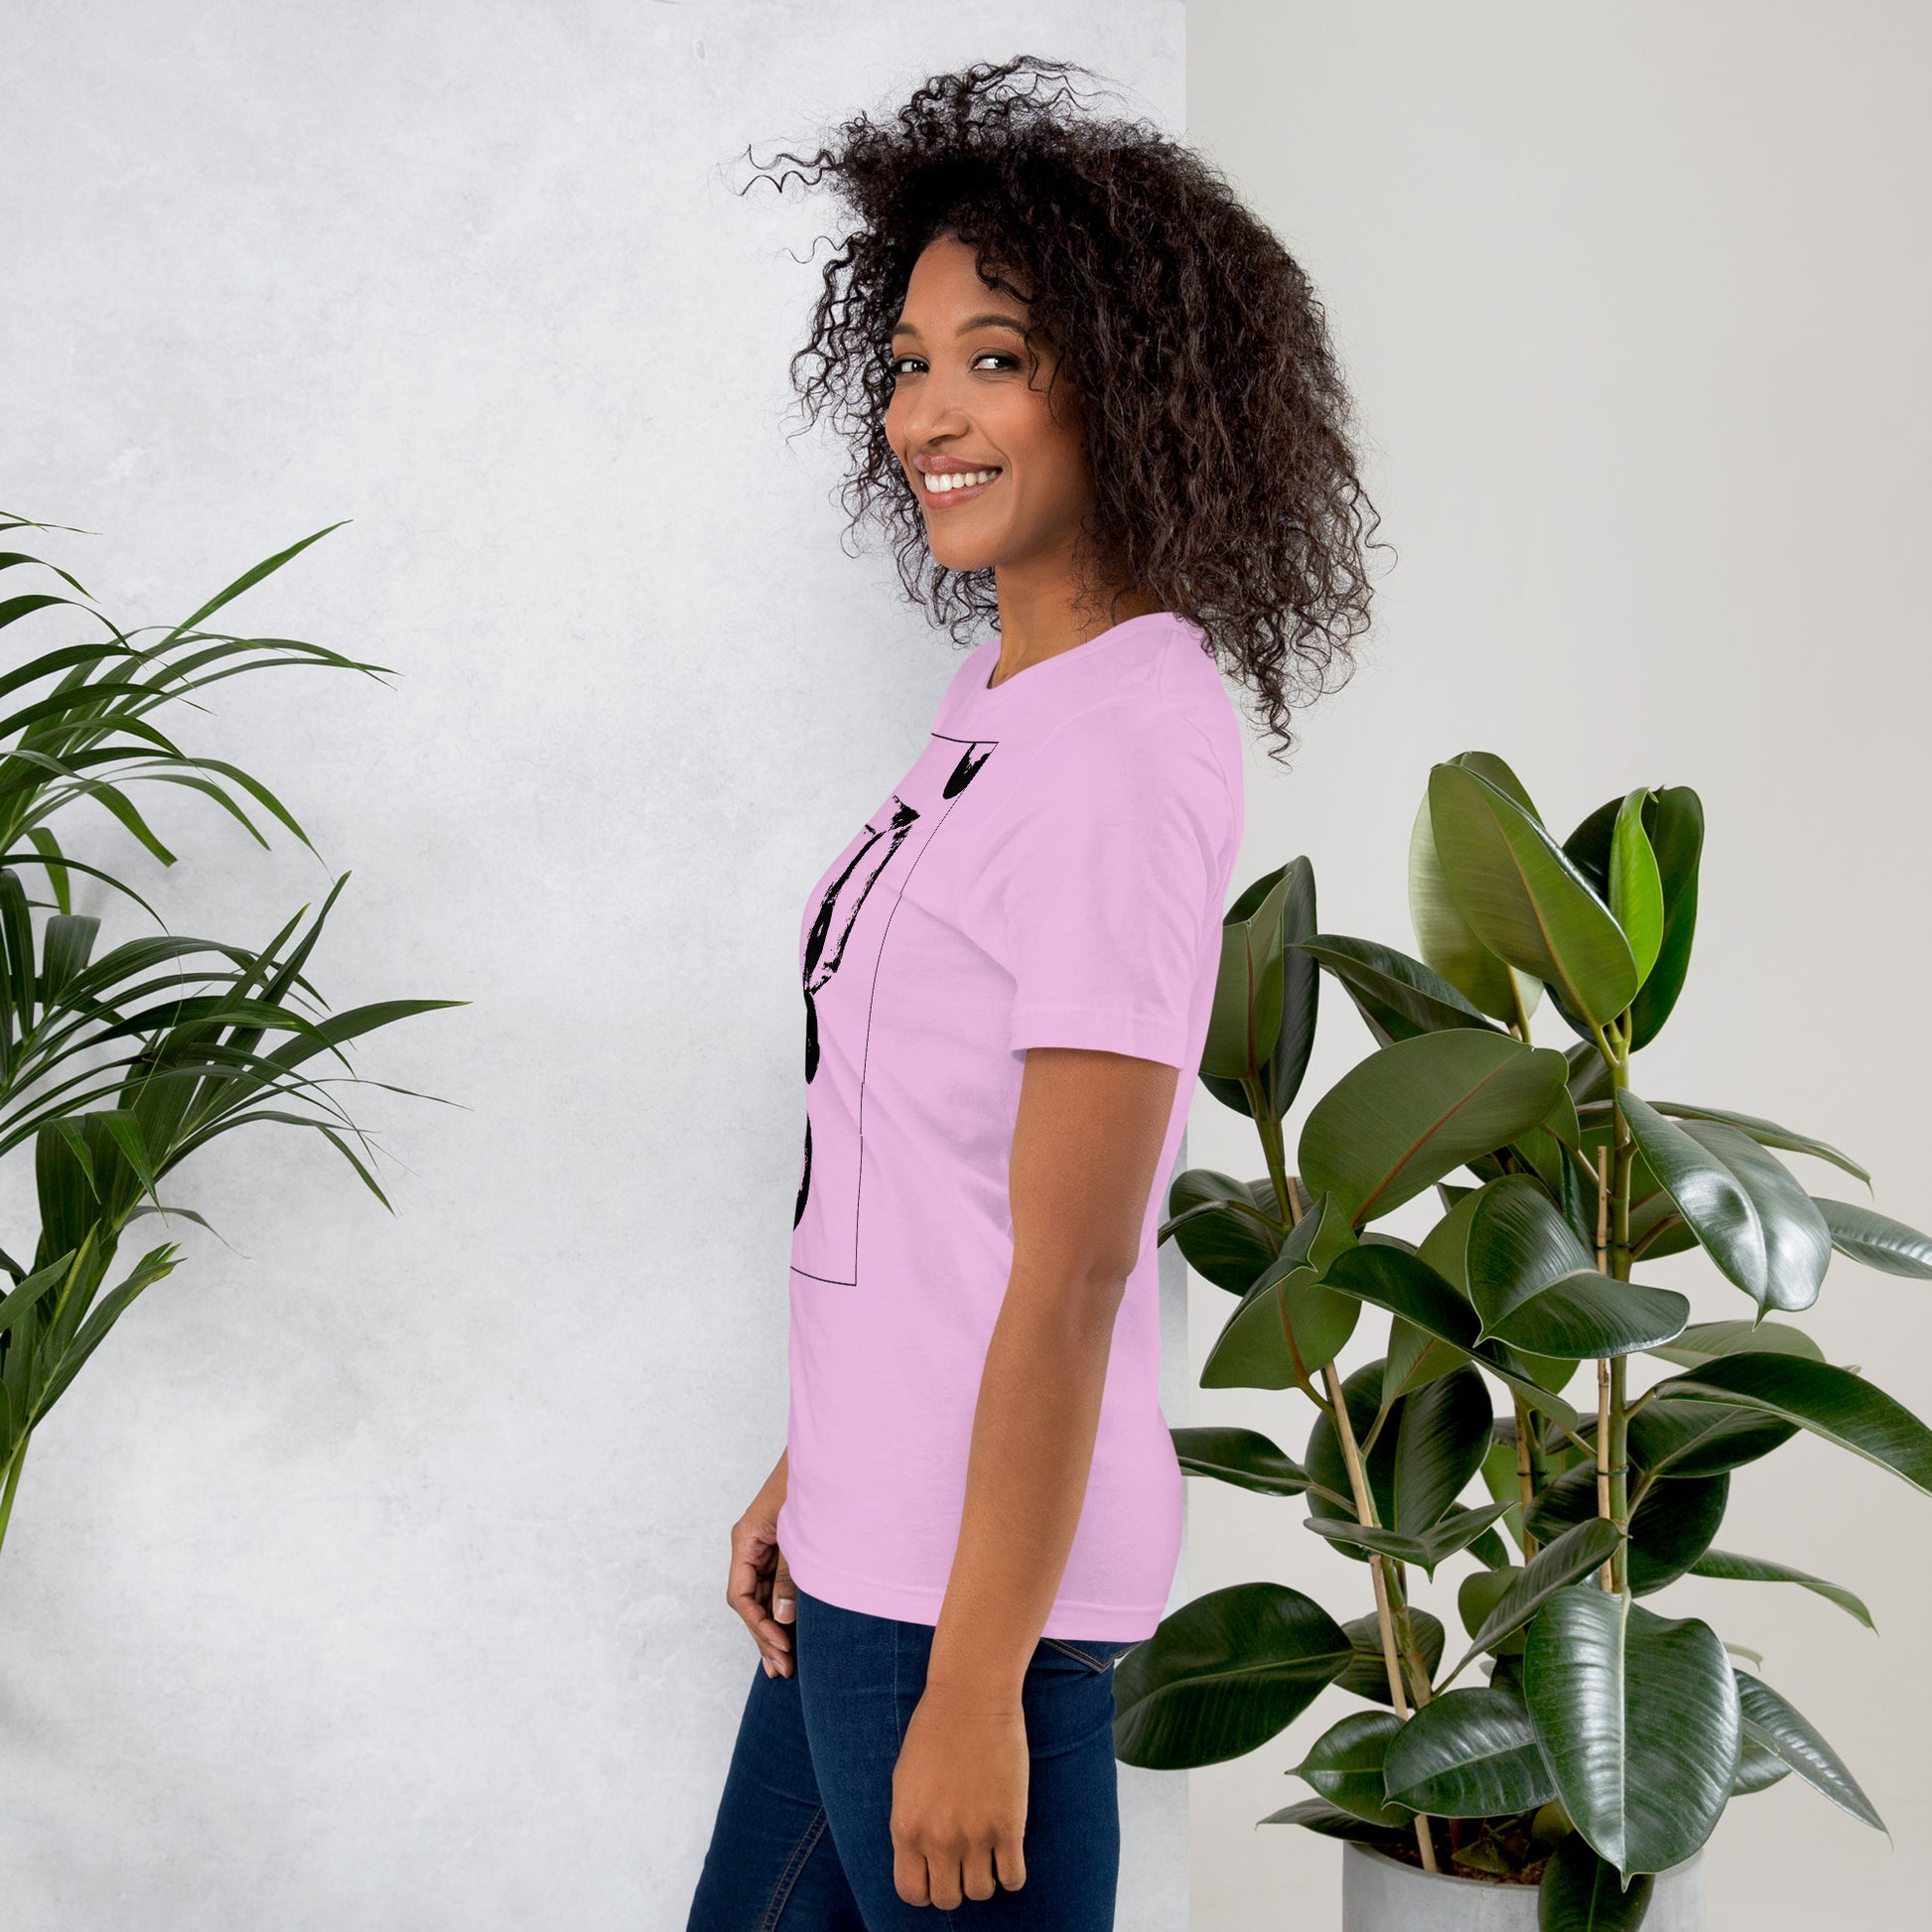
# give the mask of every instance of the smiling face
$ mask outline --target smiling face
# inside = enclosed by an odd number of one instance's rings
[[[1069,575],[1080,524],[1094,497],[1076,398],[1064,378],[1046,395],[1056,358],[1051,344],[1026,342],[1028,305],[980,280],[973,248],[948,233],[927,244],[912,269],[892,342],[895,379],[885,429],[924,514],[929,549],[949,570]]]

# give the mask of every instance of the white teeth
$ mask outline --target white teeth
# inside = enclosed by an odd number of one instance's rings
[[[929,473],[925,478],[926,488],[931,492],[939,493],[957,488],[990,482],[1000,473],[996,468],[967,473]]]

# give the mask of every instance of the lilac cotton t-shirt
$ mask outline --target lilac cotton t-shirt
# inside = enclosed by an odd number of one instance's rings
[[[877,1615],[936,1624],[957,1544],[980,1374],[1014,1260],[1007,1170],[1027,1047],[1093,1047],[1169,1063],[1181,1070],[1138,1253],[1117,1314],[1084,1508],[1043,1635],[1130,1640],[1149,1636],[1165,1612],[1180,1545],[1182,1478],[1159,1400],[1160,1320],[1156,1227],[1199,1067],[1220,953],[1221,920],[1243,823],[1240,723],[1198,629],[1171,613],[1136,617],[987,689],[1000,655],[997,635],[970,652],[950,682],[919,758],[811,890],[798,957],[806,1004],[806,1137],[791,1251],[787,1490],[777,1540],[799,1587],[836,1604]]]

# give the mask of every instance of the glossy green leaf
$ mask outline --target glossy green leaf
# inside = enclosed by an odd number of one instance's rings
[[[1588,1583],[1557,1590],[1529,1625],[1522,1669],[1526,1698],[1565,1810],[1598,1855],[1624,1874],[1661,1871],[1692,1857],[1709,1838],[1730,1793],[1742,1733],[1737,1685],[1720,1639],[1701,1620],[1666,1620]]]
[[[1329,1804],[1325,1799],[1313,1798],[1301,1801],[1267,1815],[1257,1824],[1295,1824],[1334,1839],[1384,1846],[1400,1836]]]
[[[1444,875],[1433,832],[1430,801],[1425,794],[1412,827],[1409,857],[1409,897],[1411,919],[1419,950],[1430,968],[1451,984],[1481,1012],[1507,1022],[1515,1018],[1519,996],[1526,1011],[1540,995],[1540,983],[1516,974],[1476,936],[1461,912]]]
[[[1384,1047],[1353,1068],[1313,1106],[1305,1124],[1299,1147],[1299,1170],[1311,1193],[1330,1192],[1355,1226],[1388,1213],[1476,1155],[1500,1146],[1545,1118],[1568,1069],[1561,1054],[1501,1035],[1463,1029],[1421,1035]]]
[[[1479,1372],[1464,1365],[1424,1385],[1404,1402],[1399,1426],[1394,1469],[1395,1513],[1391,1527],[1407,1536],[1422,1537],[1439,1524],[1478,1470],[1489,1445],[1493,1411],[1488,1390]]]
[[[1262,1494],[1292,1496],[1306,1492],[1309,1474],[1263,1434],[1245,1428],[1218,1426],[1170,1429],[1179,1466],[1187,1473],[1209,1476]]]
[[[1355,1712],[1339,1721],[1315,1741],[1295,1772],[1331,1804],[1370,1823],[1397,1829],[1408,1824],[1414,1812],[1386,1799],[1383,1787],[1383,1764],[1393,1739],[1406,1726],[1392,1712]]]
[[[1573,1430],[1580,1426],[1576,1410],[1505,1360],[1493,1344],[1478,1345],[1479,1320],[1469,1303],[1422,1259],[1391,1248],[1365,1245],[1342,1253],[1330,1267],[1325,1278],[1328,1286],[1377,1306],[1467,1354],[1538,1410]]]
[[[1879,1831],[1886,1830],[1883,1821],[1849,1769],[1813,1725],[1773,1689],[1749,1673],[1739,1670],[1735,1676],[1743,1722],[1748,1731],[1760,1743],[1778,1752],[1799,1776],[1850,1815]]]
[[[1664,913],[1662,883],[1656,859],[1643,825],[1644,810],[1653,795],[1647,787],[1637,787],[1625,795],[1614,822],[1608,872],[1608,906],[1625,936],[1635,960],[1639,985],[1648,976],[1661,948]]]
[[[1306,1376],[1313,1376],[1347,1344],[1359,1317],[1359,1303],[1322,1285],[1321,1274],[1335,1255],[1356,1239],[1325,1194],[1312,1202],[1284,1242],[1279,1257],[1256,1278],[1214,1343],[1201,1373],[1201,1386],[1285,1389],[1297,1385],[1296,1362]]]
[[[1571,1832],[1550,1856],[1538,1890],[1538,1932],[1636,1932],[1646,1917],[1657,1880],[1651,1873],[1637,1875],[1626,1887],[1615,1866],[1600,1859],[1581,1832]]]
[[[1465,921],[1483,944],[1512,966],[1558,988],[1575,1011],[1601,1026],[1624,1010],[1640,982],[1630,946],[1604,902],[1543,828],[1502,791],[1465,766],[1437,764],[1430,773],[1429,803],[1434,840],[1448,886]]]
[[[1304,1527],[1331,1542],[1416,1565],[1432,1578],[1438,1565],[1468,1547],[1486,1528],[1504,1514],[1508,1505],[1493,1502],[1480,1508],[1455,1509],[1426,1533],[1412,1536],[1377,1526],[1366,1526],[1340,1518],[1310,1515]]]
[[[1378,1617],[1372,1613],[1342,1625],[1354,1649],[1349,1665],[1335,1682],[1335,1687],[1387,1707],[1391,1702],[1386,1662],[1382,1649]],[[1430,1612],[1412,1604],[1409,1614],[1417,1645],[1433,1680],[1445,1650],[1446,1635],[1442,1621]]]
[[[1793,1422],[1896,1473],[1920,1489],[1932,1494],[1932,1431],[1902,1406],[1851,1370],[1793,1355],[1752,1353],[1725,1357],[1658,1385],[1662,1396],[1746,1405]]]
[[[1631,1462],[1649,1475],[1681,1477],[1710,1476],[1740,1467],[1779,1449],[1797,1433],[1797,1425],[1752,1409],[1740,1409],[1713,1403],[1653,1398],[1629,1418],[1627,1445]]]
[[[1692,1324],[1670,1343],[1656,1345],[1646,1352],[1668,1361],[1692,1368],[1728,1355],[1746,1353],[1782,1353],[1823,1361],[1823,1350],[1806,1331],[1770,1320],[1755,1323],[1742,1319]]]
[[[1244,1295],[1281,1253],[1281,1238],[1269,1224],[1273,1200],[1259,1200],[1246,1182],[1213,1171],[1194,1169],[1175,1176],[1168,1197],[1168,1222],[1185,1260],[1202,1278],[1236,1295]]]
[[[1164,1618],[1153,1635],[1130,1650],[1115,1668],[1115,1753],[1124,1762],[1160,1769],[1192,1767],[1240,1756],[1277,1734],[1347,1667],[1352,1649],[1342,1629],[1312,1599],[1285,1586],[1256,1581],[1209,1591]]]
[[[1716,1580],[1795,1584],[1833,1602],[1875,1632],[1875,1624],[1864,1602],[1850,1590],[1784,1564],[1710,1549],[1691,1568],[1690,1575]]]
[[[1663,932],[1658,956],[1631,1006],[1632,1052],[1651,1042],[1667,1021],[1685,982],[1695,933],[1704,817],[1699,795],[1689,786],[1657,787],[1643,812],[1643,824],[1657,862],[1664,898]],[[1610,848],[1615,822],[1623,800],[1611,799],[1582,822],[1563,848],[1601,898],[1608,899]],[[1577,1018],[1566,1011],[1565,1019],[1584,1032]]]
[[[1746,1723],[1740,1744],[1739,1761],[1733,1778],[1732,1797],[1753,1795],[1780,1782],[1791,1773],[1791,1766],[1773,1747],[1759,1740]]]
[[[1594,1515],[1571,1526],[1543,1547],[1524,1569],[1510,1573],[1508,1587],[1494,1596],[1479,1625],[1471,1632],[1471,1645],[1449,1676],[1453,1677],[1482,1652],[1493,1651],[1527,1625],[1546,1601],[1560,1589],[1597,1573],[1623,1539],[1614,1524]]]
[[[1305,1078],[1317,1021],[1320,971],[1312,960],[1294,947],[1316,929],[1315,885],[1311,862],[1303,857],[1251,884],[1224,916],[1222,959],[1200,1077],[1214,1097],[1233,1110],[1253,1117],[1242,1075],[1252,1069],[1262,1089],[1264,1105],[1277,1120],[1288,1112]],[[1254,979],[1250,961],[1258,944],[1264,957],[1264,974]],[[1231,925],[1245,929],[1238,944],[1228,937]]]
[[[1353,1494],[1338,1435],[1327,1413],[1320,1413],[1311,1426],[1304,1457],[1312,1482],[1342,1497]],[[1358,1445],[1368,1442],[1380,1406],[1383,1363],[1377,1360],[1361,1366],[1342,1380],[1343,1397]],[[1394,1515],[1394,1466],[1396,1435],[1386,1428],[1363,1456],[1364,1472],[1378,1519],[1386,1524]],[[1310,1517],[1353,1525],[1356,1519],[1352,1507],[1342,1509],[1311,1489],[1308,1499]],[[1363,1553],[1344,1544],[1335,1546],[1352,1559],[1366,1561]],[[1399,1422],[1400,1404],[1393,1410]]]
[[[1533,1810],[1556,1798],[1556,1786],[1526,1705],[1516,1692],[1491,1688],[1450,1689],[1417,1712],[1386,1743],[1382,1782],[1387,1798],[1400,1807],[1449,1818],[1478,1818]]]
[[[1696,1104],[1654,1099],[1648,1103],[1657,1113],[1680,1120],[1713,1121],[1732,1127],[1760,1146],[1802,1153],[1824,1161],[1869,1183],[1869,1173],[1838,1148],[1760,1117]],[[1593,1116],[1605,1116],[1610,1103],[1606,1098],[1590,1102],[1587,1110]]]
[[[1812,1196],[1828,1227],[1833,1246],[1853,1260],[1886,1273],[1921,1280],[1932,1280],[1932,1237],[1866,1207],[1830,1198]]]
[[[1449,982],[1427,965],[1395,949],[1374,942],[1338,935],[1320,934],[1296,943],[1339,981],[1378,1030],[1389,1038],[1406,1038],[1425,1033],[1459,1029],[1495,1031],[1494,1023]]]
[[[1713,1542],[1722,1525],[1728,1496],[1728,1474],[1659,1481],[1649,1487],[1630,1518],[1628,1565],[1629,1588],[1638,1596],[1651,1594],[1684,1575]],[[1598,1509],[1594,1467],[1582,1462],[1545,1487],[1528,1516],[1528,1528],[1539,1539],[1552,1540],[1571,1527],[1594,1517]]]
[[[1815,1302],[1831,1254],[1830,1235],[1820,1211],[1783,1166],[1740,1131],[1721,1122],[1696,1120],[1679,1127],[1625,1088],[1617,1103],[1644,1158],[1682,1216],[1723,1273],[1764,1309],[1801,1310]]]
[[[1277,1044],[1283,1020],[1284,916],[1293,887],[1289,868],[1283,868],[1245,913],[1232,906],[1223,918],[1221,954],[1200,1068],[1203,1074],[1230,1081],[1257,1077]]]

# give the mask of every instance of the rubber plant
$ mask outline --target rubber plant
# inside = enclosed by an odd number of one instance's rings
[[[57,612],[91,634],[33,654],[0,674],[0,1158],[31,1153],[40,1226],[26,1261],[13,1235],[0,1257],[0,1540],[4,1538],[32,1437],[135,1299],[181,1264],[177,1243],[146,1248],[109,1287],[126,1231],[146,1215],[207,1224],[193,1209],[162,1200],[161,1187],[201,1147],[244,1125],[307,1127],[343,1156],[386,1208],[389,1204],[365,1158],[373,1149],[332,1088],[356,1078],[343,1047],[359,1036],[455,1001],[405,998],[330,1013],[304,972],[347,876],[338,878],[312,918],[303,907],[262,945],[171,934],[146,897],[80,853],[66,824],[79,807],[103,810],[165,867],[176,860],[132,795],[137,784],[183,786],[212,800],[267,846],[249,806],[310,844],[299,823],[268,788],[233,763],[184,751],[154,719],[227,677],[270,667],[325,666],[376,674],[384,670],[305,641],[217,632],[206,621],[328,532],[319,531],[255,566],[179,624],[123,631],[70,574],[19,549],[0,550],[0,572],[50,571],[78,597],[41,589],[0,596],[0,636],[37,614]],[[102,915],[74,910],[74,876],[98,882],[97,898],[137,905],[159,928],[101,948]],[[64,527],[0,514],[0,535]]]
[[[1640,1926],[1656,1874],[1695,1855],[1730,1801],[1794,1773],[1856,1818],[1883,1829],[1872,1804],[1823,1734],[1707,1622],[1656,1607],[1657,1594],[1683,1576],[1801,1586],[1871,1625],[1857,1595],[1778,1560],[1717,1548],[1732,1476],[1809,1431],[1932,1493],[1932,1431],[1787,1318],[1814,1307],[1833,1254],[1892,1274],[1932,1279],[1932,1240],[1863,1204],[1808,1194],[1777,1152],[1813,1155],[1869,1186],[1867,1171],[1837,1148],[1736,1109],[1639,1097],[1632,1060],[1666,1024],[1685,984],[1695,925],[1704,812],[1691,787],[1637,787],[1595,809],[1560,844],[1502,759],[1468,752],[1432,768],[1408,853],[1411,911],[1420,955],[1317,930],[1314,878],[1305,858],[1253,882],[1230,909],[1201,1078],[1218,1100],[1253,1120],[1268,1173],[1253,1180],[1193,1170],[1173,1180],[1164,1228],[1198,1273],[1236,1299],[1202,1372],[1203,1387],[1299,1390],[1315,1414],[1300,1462],[1259,1432],[1230,1426],[1173,1431],[1183,1468],[1305,1508],[1305,1527],[1366,1571],[1371,1609],[1341,1620],[1298,1588],[1265,1580],[1214,1590],[1173,1612],[1117,1669],[1117,1754],[1127,1762],[1170,1769],[1231,1759],[1278,1733],[1331,1684],[1361,1699],[1295,1767],[1316,1794],[1267,1818],[1378,1846],[1434,1871],[1538,1883],[1544,1932]],[[1309,1066],[1323,973],[1345,990],[1376,1047],[1307,1111],[1291,1173],[1283,1124]],[[1645,1263],[1695,1247],[1746,1300],[1742,1318],[1693,1324],[1685,1296],[1640,1280]],[[1410,1574],[1462,1563],[1457,1641],[1410,1597]],[[1441,1214],[1418,1243],[1375,1225],[1434,1187]],[[1564,1050],[1533,1042],[1531,1019],[1544,997],[1577,1038]],[[1365,1318],[1377,1322],[1376,1357],[1343,1377],[1336,1358]]]

